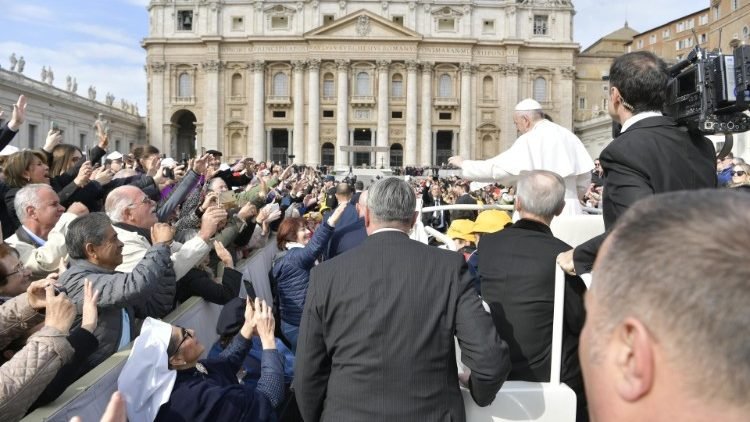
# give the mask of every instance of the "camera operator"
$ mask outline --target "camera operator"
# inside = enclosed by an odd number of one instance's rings
[[[601,152],[600,161],[604,176],[604,185],[602,202],[605,230],[610,231],[618,217],[637,200],[655,194],[673,191],[716,187],[716,170],[715,151],[712,143],[700,134],[689,132],[683,127],[679,127],[673,118],[662,115],[661,111],[665,106],[669,76],[666,63],[652,53],[642,51],[625,54],[614,60],[609,73],[609,97],[608,112],[615,122],[622,124],[621,133]],[[561,255],[558,260],[563,269],[572,274],[590,273],[597,252],[607,232]]]

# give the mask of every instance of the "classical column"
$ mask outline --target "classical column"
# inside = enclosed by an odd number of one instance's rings
[[[377,100],[378,104],[377,132],[376,145],[379,147],[388,147],[389,143],[389,95],[388,91],[389,81],[389,74],[390,60],[379,60],[376,62],[378,71],[378,96]],[[386,152],[377,152],[375,155],[375,167],[382,165],[386,167],[391,167],[389,162],[390,154]]]
[[[411,60],[406,61],[407,73],[407,93],[406,116],[407,120],[406,125],[406,136],[404,148],[404,153],[403,166],[409,166],[418,164],[417,157],[417,72],[418,62]]]
[[[224,143],[219,141],[224,138],[219,127],[219,101],[222,96],[219,91],[219,71],[221,67],[221,61],[210,60],[202,63],[202,68],[205,73],[206,82],[204,94],[202,99],[204,106],[204,135],[202,144],[208,149],[213,149],[222,151],[226,149]]]
[[[293,111],[294,115],[293,126],[293,146],[292,150],[295,157],[292,163],[299,164],[305,164],[304,137],[304,79],[305,61],[293,61],[294,82],[293,103]]]
[[[512,120],[514,108],[518,101],[518,75],[521,68],[516,64],[509,64],[504,67],[506,76],[505,79],[505,106],[500,108],[500,112],[503,113],[503,120],[504,124],[502,129],[505,135],[501,151],[508,149],[515,142],[517,135],[517,130]]]
[[[169,94],[165,92],[165,85],[164,83],[166,66],[164,62],[151,62],[148,67],[149,71],[150,87],[151,92],[149,96],[148,111],[149,120],[150,125],[148,129],[149,143],[163,150],[165,146],[169,144],[169,138],[164,139],[164,106],[165,101],[169,101]]]
[[[340,147],[348,145],[348,113],[349,107],[348,88],[349,80],[348,76],[349,64],[348,60],[340,59],[336,61],[338,71],[337,96],[337,137],[335,155],[335,167],[349,167],[349,153],[340,150]]]
[[[378,166],[378,162],[376,161],[380,158],[377,155],[372,152],[370,152],[369,157],[370,165],[373,166],[377,167]],[[371,130],[371,136],[370,145],[374,145],[379,137],[377,128],[375,131]],[[375,160],[375,162],[372,161]]]
[[[422,116],[421,137],[421,143],[420,147],[421,153],[421,165],[430,166],[433,162],[433,151],[432,114],[432,75],[434,64],[430,62],[422,62],[422,91],[421,112]]]
[[[460,122],[460,133],[458,154],[466,159],[472,158],[471,153],[471,75],[472,67],[470,63],[461,63],[460,67],[461,71],[460,108],[461,117]],[[455,144],[452,148],[455,150]]]
[[[560,111],[559,117],[560,121],[559,124],[567,128],[572,131],[573,115],[573,82],[575,75],[575,68],[571,67],[564,67],[560,69],[560,80],[558,81],[560,88],[560,95],[558,96]]]
[[[479,120],[481,116],[478,106],[478,97],[482,94],[478,94],[478,87],[477,74],[478,66],[472,66],[471,71],[471,89],[472,95],[470,109],[471,118],[470,121],[470,130],[471,134],[470,141],[470,157],[474,159],[481,159],[481,150],[480,143],[477,138],[478,136],[477,129]]]
[[[320,163],[320,156],[321,154],[319,142],[320,127],[320,86],[319,77],[320,59],[310,59],[308,62],[308,124],[307,150],[305,157],[305,164],[314,166]]]
[[[270,129],[266,129],[265,132],[266,158],[265,156],[264,160],[272,160],[273,156],[272,151],[272,132]]]
[[[253,158],[258,162],[266,160],[265,131],[265,127],[264,118],[265,114],[264,85],[265,65],[263,61],[255,61],[252,65],[254,74],[253,93],[253,116],[252,127],[253,125],[252,150]]]

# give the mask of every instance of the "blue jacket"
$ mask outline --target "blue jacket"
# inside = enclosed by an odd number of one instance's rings
[[[303,248],[291,248],[279,259],[275,259],[272,270],[272,274],[277,283],[280,302],[280,309],[282,320],[291,325],[299,326],[304,305],[309,281],[310,271],[315,264],[316,259],[320,256],[328,244],[334,230],[325,220],[315,232],[307,245]]]
[[[253,336],[251,348],[244,360],[243,365],[245,372],[243,379],[244,385],[251,387],[256,386],[262,374],[262,357],[264,352],[261,341],[259,336]],[[293,353],[280,339],[276,338],[275,342],[276,348],[283,360],[284,384],[289,385],[292,383],[295,357]],[[210,350],[208,355],[208,359],[218,358],[224,350],[219,341],[216,341]]]

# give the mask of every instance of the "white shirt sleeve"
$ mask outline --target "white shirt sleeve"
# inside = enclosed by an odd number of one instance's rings
[[[514,181],[517,176],[510,174],[504,169],[495,164],[492,159],[487,160],[464,160],[462,166],[462,177],[473,181],[508,184]]]

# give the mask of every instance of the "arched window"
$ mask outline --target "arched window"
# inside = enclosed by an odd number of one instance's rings
[[[537,77],[533,82],[533,97],[535,101],[541,102],[545,102],[547,99],[547,81],[542,77]]]
[[[743,38],[744,39],[748,39],[750,36],[750,30],[747,25],[742,28]]]
[[[231,141],[230,150],[233,155],[242,155],[245,153],[242,149],[242,137],[240,133],[236,132],[234,133],[233,133],[231,137]]]
[[[357,73],[356,80],[356,95],[363,96],[371,94],[370,85],[370,75],[366,72],[362,71],[362,72]]]
[[[438,97],[452,97],[452,81],[450,75],[446,74],[442,74],[439,78]]]
[[[403,75],[397,73],[392,76],[391,93],[391,97],[403,97]]]
[[[232,74],[231,85],[231,96],[236,97],[243,96],[243,89],[242,76],[238,73]]]
[[[192,91],[191,76],[186,72],[184,72],[179,75],[178,82],[178,97],[188,97],[192,96]]]
[[[323,97],[331,97],[335,96],[334,77],[332,73],[325,73],[323,80]]]
[[[495,95],[494,94],[494,87],[493,78],[490,76],[486,76],[483,78],[483,82],[482,89],[483,99],[488,100],[494,99]]]
[[[277,72],[279,73],[274,74],[273,81],[273,92],[272,90],[274,96],[289,96],[288,85],[288,78],[286,74],[282,72]]]

